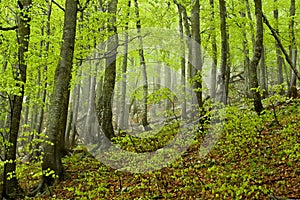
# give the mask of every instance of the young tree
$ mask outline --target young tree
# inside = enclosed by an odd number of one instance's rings
[[[211,37],[212,37],[211,41],[212,49],[212,63],[211,74],[210,91],[211,98],[215,98],[216,97],[216,93],[217,73],[217,47],[216,36],[215,19],[215,10],[214,12],[215,6],[215,2],[214,0],[210,0],[211,12],[211,20],[212,26],[211,24],[212,29],[212,33]]]
[[[279,46],[276,42],[275,44],[276,48],[277,66],[277,72],[278,70],[277,77],[277,84],[283,84],[284,80],[283,73],[283,60],[281,51]],[[277,0],[274,0],[275,8],[273,12],[274,17],[275,21],[275,26],[274,28],[277,34],[279,33],[279,16],[278,11]],[[281,90],[281,94],[283,94],[284,90]]]
[[[229,79],[230,71],[229,73],[228,58],[229,50],[228,45],[229,47],[228,40],[228,34],[226,22],[227,13],[226,8],[226,4],[225,0],[219,0],[220,12],[220,21],[221,38],[222,42],[221,47],[222,48],[221,53],[221,65],[220,70],[221,68],[221,73],[220,77],[218,81],[220,82],[220,101],[224,103],[225,104],[227,104],[228,89]]]
[[[142,120],[142,124],[145,130],[147,130],[149,129],[148,124],[149,126],[147,115],[148,99],[147,101],[148,95],[148,85],[147,70],[145,58],[144,54],[143,43],[141,33],[141,22],[140,18],[138,1],[136,0],[134,0],[135,6],[136,22],[136,26],[138,35],[139,43],[139,53],[140,63],[142,68],[143,82],[143,103]]]
[[[290,15],[291,19],[289,24],[290,36],[289,55],[292,60],[294,66],[296,66],[297,58],[297,50],[295,32],[295,15],[296,9],[295,0],[291,0],[290,7]],[[295,73],[291,70],[291,80],[289,88],[288,95],[291,97],[297,97],[296,81],[296,77]]]
[[[254,0],[255,6],[256,26],[256,32],[255,47],[253,56],[250,62],[250,84],[254,101],[254,108],[257,113],[260,114],[263,110],[264,109],[261,101],[261,96],[260,94],[258,81],[257,74],[257,69],[259,62],[261,58],[263,47],[263,31],[262,10],[262,5],[261,0]]]

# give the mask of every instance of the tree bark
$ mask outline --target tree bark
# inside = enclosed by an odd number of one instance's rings
[[[195,91],[198,105],[199,108],[202,108],[203,104],[202,97],[202,67],[203,63],[202,58],[201,44],[200,27],[200,2],[199,0],[195,0],[193,3],[192,8],[191,25],[192,29],[191,34],[193,40],[192,51],[192,62],[193,66],[192,71],[193,87]]]
[[[259,69],[260,75],[260,84],[259,84],[260,86],[263,91],[262,97],[265,98],[266,98],[268,94],[267,79],[267,69],[265,63],[265,51],[263,46],[262,53],[260,63],[260,71]]]
[[[127,86],[126,82],[127,78],[126,73],[127,73],[128,57],[128,42],[129,38],[128,33],[128,22],[126,22],[125,27],[124,49],[122,68],[122,74],[121,93],[121,102],[120,117],[119,124],[120,130],[126,130],[128,127],[128,120],[124,120],[126,119],[125,115],[126,109],[126,92]],[[128,3],[128,9],[127,16],[129,19],[130,14],[129,10],[131,6],[131,0],[129,0]]]
[[[139,45],[139,52],[140,64],[142,68],[143,82],[143,103],[142,120],[142,124],[145,130],[147,130],[149,124],[147,115],[148,101],[148,86],[147,69],[144,54],[143,43],[141,33],[141,22],[140,18],[138,0],[134,0],[135,6],[135,12],[137,21],[136,22],[136,26],[138,35]]]
[[[61,48],[60,59],[57,67],[55,72],[54,83],[54,90],[50,100],[51,102],[49,110],[49,120],[47,125],[47,129],[46,133],[48,137],[48,142],[52,143],[52,145],[48,143],[45,144],[44,149],[45,154],[44,155],[42,166],[43,173],[42,182],[48,185],[52,185],[62,180],[64,180],[65,176],[64,170],[61,159],[64,154],[65,146],[65,133],[68,110],[69,99],[70,91],[70,84],[73,60],[74,47],[75,43],[76,26],[77,14],[77,0],[67,0],[65,6],[65,10],[63,34],[63,42]],[[56,176],[51,175],[47,177],[46,173],[52,170]]]
[[[250,87],[249,81],[250,73],[249,75],[250,69],[249,70],[250,65],[249,50],[248,40],[247,37],[247,33],[245,29],[246,27],[246,22],[242,23],[243,36],[243,40],[242,45],[243,45],[244,63],[244,69],[245,87],[245,95],[246,97],[250,97],[250,90],[249,85]],[[245,12],[243,11],[241,11],[241,17],[245,18],[246,16]]]
[[[107,24],[108,31],[114,33],[114,35],[110,37],[107,43],[107,48],[108,54],[106,58],[105,75],[103,85],[102,92],[98,100],[97,113],[98,121],[101,128],[106,137],[110,140],[115,136],[114,129],[112,123],[112,103],[115,85],[116,71],[116,58],[118,43],[118,39],[116,23],[116,18],[117,6],[118,0],[111,0],[108,7],[108,12],[113,15],[110,19],[108,25]]]
[[[294,66],[296,66],[297,60],[297,51],[295,33],[295,13],[296,9],[295,0],[291,0],[290,7],[290,14],[291,20],[289,25],[290,35],[290,36],[289,55],[292,61]],[[296,80],[296,76],[294,72],[291,69],[291,80],[288,93],[289,96],[292,97],[296,98],[297,96]]]
[[[252,58],[250,62],[250,82],[252,93],[254,100],[254,108],[257,113],[260,114],[263,110],[264,109],[261,101],[261,97],[260,93],[259,88],[257,73],[257,69],[259,62],[261,58],[263,47],[263,31],[262,10],[262,5],[261,0],[254,0],[255,6],[256,26],[256,35],[254,53]]]
[[[279,45],[275,42],[276,51],[277,65],[277,72],[278,70],[277,77],[277,84],[282,85],[284,81],[283,72],[283,62],[282,53],[281,53]],[[277,4],[276,6],[277,0],[274,0],[274,5],[275,3],[276,7],[273,12],[274,17],[275,21],[275,31],[278,35],[279,33],[279,18]],[[283,94],[284,92],[284,90],[282,90],[281,89],[280,94]]]
[[[215,20],[215,10],[214,12],[215,7],[214,5],[215,1],[214,0],[210,0],[211,12],[212,33],[211,38],[212,36],[211,46],[212,44],[212,66],[211,70],[210,93],[212,99],[216,98],[216,92],[217,74],[217,51],[216,34],[216,30],[214,22]]]
[[[182,96],[181,95],[182,103],[182,118],[185,119],[187,118],[186,106],[186,65],[185,60],[186,58],[185,53],[186,55],[185,48],[184,34],[183,23],[183,12],[181,8],[177,5],[178,11],[179,27],[180,37],[181,55],[180,61],[181,67],[181,78]]]
[[[17,30],[18,48],[18,62],[16,66],[14,77],[15,77],[16,81],[21,82],[15,85],[20,89],[20,95],[13,95],[11,105],[11,116],[9,130],[9,134],[8,141],[10,145],[7,149],[5,153],[5,160],[8,161],[4,163],[3,191],[3,197],[11,199],[15,199],[23,197],[23,191],[20,186],[17,179],[16,174],[16,158],[17,142],[21,117],[22,106],[24,94],[24,85],[26,82],[26,75],[27,65],[25,59],[25,55],[28,50],[30,34],[30,18],[28,14],[28,10],[32,4],[31,0],[22,0],[18,2],[21,11],[19,16],[17,18],[17,22],[18,26]],[[12,178],[8,177],[12,176]]]
[[[222,50],[221,51],[221,63],[220,70],[221,68],[221,73],[220,77],[218,81],[220,82],[220,93],[219,91],[220,96],[219,98],[221,103],[227,104],[228,88],[229,79],[228,75],[229,71],[228,62],[228,54],[229,50],[228,45],[229,47],[228,40],[228,34],[226,22],[227,13],[225,0],[219,0],[220,8],[220,21],[221,37],[222,41],[221,46]]]

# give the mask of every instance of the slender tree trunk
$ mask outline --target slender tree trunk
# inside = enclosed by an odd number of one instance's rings
[[[95,111],[95,101],[96,83],[96,78],[95,74],[93,74],[88,77],[90,80],[89,94],[88,101],[88,108],[86,121],[85,128],[85,144],[88,144],[93,142],[93,137],[94,139],[95,135],[93,135],[93,126],[92,126],[95,120],[95,115],[94,117]]]
[[[116,71],[116,58],[118,43],[118,39],[116,23],[116,18],[117,6],[118,0],[111,0],[108,6],[108,11],[112,16],[109,21],[108,26],[108,31],[113,33],[114,35],[110,37],[107,44],[107,48],[108,54],[106,58],[105,75],[104,79],[102,92],[98,100],[98,107],[97,109],[98,121],[103,132],[110,141],[115,136],[114,129],[112,123],[112,116],[113,118],[112,109],[112,102],[115,85]]]
[[[250,82],[252,93],[254,100],[254,108],[257,113],[260,114],[263,110],[264,109],[261,101],[261,97],[260,92],[258,89],[259,84],[258,83],[257,73],[257,69],[259,62],[260,61],[263,49],[263,31],[262,10],[262,5],[261,0],[254,0],[255,6],[256,26],[256,36],[254,53],[250,63]]]
[[[249,0],[245,0],[247,13],[248,18],[250,21],[250,23],[251,37],[253,48],[254,50],[255,46],[255,39],[254,30],[255,32],[254,27],[252,21],[253,21],[250,7],[249,2]]]
[[[79,108],[80,96],[80,84],[76,84],[78,85],[75,85],[73,90],[72,105],[72,110],[71,114],[72,114],[71,132],[70,137],[67,137],[68,143],[67,141],[68,145],[67,147],[70,149],[74,147],[75,147],[75,143],[76,143],[75,139],[77,135],[77,129],[76,124],[78,116]],[[80,70],[78,73],[77,78],[80,79],[81,75],[81,70],[79,69]]]
[[[139,43],[139,53],[140,63],[142,68],[143,82],[143,103],[142,120],[142,124],[145,130],[149,129],[148,124],[149,126],[147,114],[148,100],[147,101],[148,95],[148,86],[147,69],[144,54],[143,43],[141,33],[141,24],[139,10],[138,0],[134,0],[135,6],[135,12],[137,21],[136,22],[136,26],[138,35]]]
[[[217,74],[217,51],[216,34],[216,30],[214,22],[215,20],[215,10],[214,12],[215,7],[215,5],[214,7],[215,2],[214,0],[210,0],[211,12],[211,16],[212,30],[213,28],[212,33],[211,37],[212,37],[211,43],[212,47],[212,66],[211,71],[210,92],[211,98],[216,98],[216,92]]]
[[[294,66],[297,66],[297,51],[295,33],[295,15],[296,9],[295,0],[291,0],[290,7],[290,14],[291,20],[289,25],[290,35],[290,40],[289,51],[289,55],[292,60]],[[297,95],[296,81],[296,77],[295,73],[291,70],[291,81],[290,83],[288,95],[295,98],[299,95]]]
[[[185,119],[187,118],[186,107],[186,67],[185,60],[186,58],[185,53],[186,55],[185,48],[184,36],[183,23],[182,8],[181,10],[177,4],[178,10],[179,27],[180,37],[181,55],[180,61],[181,65],[181,79],[182,95],[181,99],[182,103],[182,118]]]
[[[127,78],[126,73],[127,73],[128,57],[128,37],[129,39],[128,32],[128,22],[126,22],[125,27],[124,50],[122,68],[122,75],[121,94],[121,102],[120,119],[119,124],[120,130],[126,130],[128,127],[128,121],[124,119],[126,119],[125,114],[127,105],[126,104],[126,92],[127,86],[126,82]],[[129,10],[131,6],[131,0],[129,0],[128,3],[128,9],[127,16],[129,19],[130,14]]]
[[[187,47],[188,47],[187,70],[184,71],[187,71],[186,78],[190,80],[192,77],[192,65],[193,49],[191,39],[191,33],[189,21],[189,17],[188,19],[186,8],[179,3],[178,4],[177,0],[174,0],[174,2],[176,5],[178,9],[178,11],[182,13],[182,19],[183,27],[185,32]],[[193,96],[192,93],[191,96]]]
[[[19,3],[19,7],[21,11],[17,19],[18,29],[17,28],[18,50],[18,63],[16,66],[14,77],[15,77],[16,81],[20,82],[23,84],[17,83],[16,87],[20,89],[20,95],[13,95],[11,102],[11,115],[8,141],[10,145],[7,149],[5,153],[5,160],[8,161],[4,165],[3,191],[3,197],[8,198],[16,199],[23,196],[23,191],[20,186],[17,179],[16,174],[16,158],[17,142],[19,131],[19,127],[21,118],[22,106],[24,94],[24,85],[26,81],[26,73],[27,67],[25,59],[25,55],[28,50],[29,41],[30,33],[30,26],[29,24],[30,20],[29,16],[27,12],[31,5],[31,0],[20,0]]]
[[[195,0],[193,3],[192,8],[191,25],[192,29],[191,33],[193,41],[192,50],[192,71],[193,87],[195,91],[198,105],[199,108],[202,108],[203,103],[202,98],[202,61],[201,41],[200,32],[200,2],[199,0]]]
[[[227,13],[226,9],[226,5],[225,0],[219,0],[220,8],[220,16],[221,24],[220,22],[221,36],[222,41],[221,48],[222,48],[221,53],[221,64],[220,68],[221,70],[221,74],[219,79],[220,85],[220,98],[219,98],[222,103],[227,104],[228,84],[226,84],[230,81],[226,79],[230,78],[228,76],[228,51],[229,53],[228,44],[228,34],[226,22]]]
[[[263,47],[262,52],[260,63],[260,68],[259,73],[260,71],[260,84],[259,84],[261,88],[262,90],[263,88],[263,92],[262,97],[265,98],[266,98],[268,93],[267,80],[267,69],[265,63],[265,51]]]
[[[277,65],[277,72],[278,70],[277,77],[277,84],[282,85],[284,81],[283,72],[283,60],[282,53],[281,53],[279,45],[275,42],[276,51]],[[276,7],[273,12],[274,17],[275,21],[275,27],[274,27],[277,34],[279,34],[279,18],[277,4],[276,6],[277,0],[274,0],[274,5],[275,3]],[[284,94],[284,90],[282,89],[280,93],[280,94]]]
[[[69,89],[70,85],[75,39],[76,30],[77,10],[77,0],[67,0],[65,6],[65,12],[63,34],[63,42],[61,48],[60,61],[59,59],[58,65],[55,72],[54,83],[54,89],[53,93],[51,97],[51,102],[49,110],[49,118],[52,121],[48,121],[46,133],[49,141],[52,145],[46,143],[44,147],[44,152],[45,152],[42,165],[42,168],[44,172],[42,179],[42,184],[52,185],[64,179],[65,177],[64,170],[61,159],[64,153],[65,147],[65,133],[68,110],[69,97],[70,93]],[[49,172],[49,170],[53,170],[56,176],[56,177],[51,176],[47,176],[45,172]]]
[[[247,32],[245,31],[246,25],[246,23],[242,23],[243,37],[243,45],[244,63],[244,69],[245,87],[245,95],[246,97],[250,97],[249,79],[250,76],[249,71],[250,60],[249,55],[249,49],[247,36]],[[245,12],[243,11],[241,11],[241,17],[245,18],[246,16]]]

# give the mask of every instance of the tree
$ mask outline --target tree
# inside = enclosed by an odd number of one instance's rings
[[[114,129],[112,123],[112,101],[114,92],[116,75],[116,60],[118,44],[118,39],[116,23],[116,16],[118,0],[110,0],[108,7],[108,11],[111,15],[110,19],[107,25],[108,31],[113,34],[109,39],[107,43],[107,51],[105,71],[103,86],[101,95],[98,99],[97,110],[98,121],[103,132],[109,140],[115,137]]]
[[[220,18],[221,24],[220,22],[221,38],[222,39],[221,46],[221,63],[220,70],[221,68],[221,73],[220,77],[218,81],[220,82],[220,102],[227,104],[228,89],[229,79],[230,73],[228,63],[228,58],[229,50],[228,45],[229,47],[228,40],[228,34],[226,22],[227,13],[225,0],[219,0],[220,12]]]
[[[43,175],[40,183],[36,191],[41,189],[44,190],[46,185],[52,185],[60,181],[65,179],[65,172],[61,161],[62,157],[65,153],[65,133],[67,117],[70,91],[70,84],[73,61],[73,57],[76,31],[77,9],[77,0],[67,0],[65,4],[65,9],[63,33],[63,41],[60,52],[60,58],[55,72],[54,83],[54,90],[50,100],[51,102],[49,110],[49,119],[47,125],[47,130],[48,142],[44,146],[44,156],[42,165]]]
[[[212,49],[212,60],[211,75],[210,92],[211,98],[216,98],[216,92],[217,74],[217,60],[218,62],[217,53],[217,49],[216,36],[215,19],[215,10],[214,12],[215,7],[215,5],[214,7],[215,2],[214,0],[210,0],[211,11],[211,15],[212,31],[212,37],[211,41]]]
[[[14,73],[14,78],[16,81],[16,87],[19,88],[19,94],[12,95],[11,104],[11,116],[9,130],[8,142],[10,144],[5,153],[5,159],[3,183],[3,197],[11,199],[19,198],[23,196],[23,191],[19,185],[16,175],[16,160],[17,142],[18,136],[21,117],[22,106],[24,94],[24,85],[26,82],[26,74],[27,66],[25,58],[25,55],[28,51],[30,32],[30,24],[29,26],[30,18],[28,12],[28,10],[32,4],[32,0],[22,0],[18,2],[20,13],[17,19],[17,26],[18,51],[18,62],[15,66]]]
[[[258,83],[257,72],[257,67],[261,57],[263,48],[263,31],[262,10],[262,5],[261,0],[254,0],[255,6],[256,26],[256,35],[254,53],[252,58],[250,62],[250,83],[253,97],[254,101],[254,108],[257,113],[260,114],[263,110],[264,109],[261,101],[261,97]]]
[[[283,60],[281,51],[279,46],[276,42],[275,44],[276,48],[277,66],[277,72],[278,70],[277,79],[277,84],[282,85],[284,81],[283,74]],[[278,25],[279,27],[279,21],[278,6],[276,5],[277,1],[278,0],[274,0],[275,6],[276,6],[273,12],[273,14],[275,21],[275,30],[277,34],[279,34],[279,30]],[[281,94],[285,93],[284,92],[284,90],[281,90]]]
[[[192,7],[191,26],[192,32],[191,30],[191,35],[193,40],[192,51],[192,62],[193,66],[192,71],[193,86],[196,94],[197,101],[199,108],[202,108],[203,104],[202,97],[202,67],[203,63],[202,58],[201,44],[200,27],[200,2],[199,0],[195,0],[193,3]]]
[[[294,66],[295,65],[296,67],[297,57],[297,51],[295,33],[295,13],[296,9],[295,0],[291,0],[290,7],[290,15],[291,19],[289,24],[290,36],[289,55],[292,60]],[[288,95],[292,97],[297,97],[296,81],[296,77],[295,73],[291,70],[291,81],[289,86]]]
[[[126,90],[127,86],[126,81],[127,77],[126,75],[127,71],[128,59],[128,48],[129,36],[127,30],[128,32],[128,20],[125,24],[125,31],[124,46],[124,50],[122,66],[122,73],[121,92],[121,102],[120,117],[119,124],[120,130],[126,130],[128,126],[128,120],[125,116],[127,104],[126,106]],[[128,0],[128,9],[129,9],[130,9],[131,5],[131,0]],[[129,10],[128,11],[127,12],[127,16],[129,19],[130,14]]]
[[[138,48],[139,53],[140,63],[142,68],[143,82],[143,103],[142,120],[142,124],[145,130],[147,130],[149,129],[148,124],[149,126],[147,115],[148,99],[147,101],[148,95],[148,85],[147,70],[144,53],[143,44],[141,33],[141,22],[140,18],[138,1],[136,0],[134,0],[135,6],[136,22],[136,26],[138,35],[139,43],[139,50]]]

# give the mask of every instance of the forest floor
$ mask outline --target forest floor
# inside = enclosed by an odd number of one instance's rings
[[[133,173],[118,171],[106,166],[85,151],[77,151],[71,156],[64,158],[64,162],[69,178],[50,190],[50,193],[38,196],[33,199],[269,199],[273,197],[300,199],[300,101],[294,101],[271,108],[263,116],[257,116],[253,111],[236,107],[228,108],[226,112],[226,122],[222,130],[222,134],[214,148],[204,157],[199,157],[199,147],[202,141],[200,136],[177,161],[159,170],[145,173]],[[38,181],[38,176],[34,176],[30,173],[24,173],[29,169],[25,167],[20,181],[21,185],[28,193]]]

